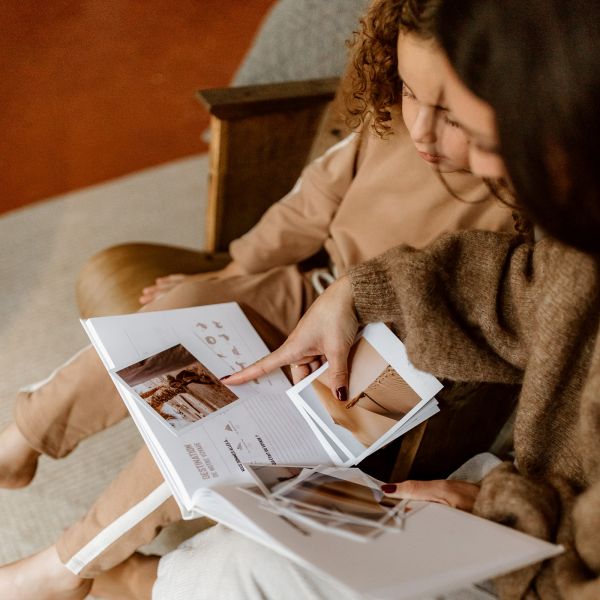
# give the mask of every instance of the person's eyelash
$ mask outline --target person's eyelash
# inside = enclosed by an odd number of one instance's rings
[[[444,119],[445,123],[452,127],[460,128],[460,124],[456,121],[452,119],[447,115],[444,115]]]
[[[411,93],[407,88],[403,86],[401,95],[406,98],[413,99],[415,98],[414,94]]]

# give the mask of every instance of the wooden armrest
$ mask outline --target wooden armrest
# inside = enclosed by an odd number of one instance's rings
[[[339,79],[325,79],[198,91],[197,97],[211,113],[211,139],[205,246],[208,252],[226,251],[230,242],[244,234],[253,227],[267,209],[291,190],[310,156],[325,113],[339,88]],[[338,138],[344,134],[339,129]]]
[[[339,86],[339,78],[328,78],[247,86],[220,88],[201,90],[197,92],[197,98],[203,104],[210,114],[222,120],[229,120],[252,117],[258,115],[276,112],[284,112],[300,110],[312,106],[322,106],[333,99]]]
[[[143,288],[154,283],[156,278],[175,273],[191,274],[219,270],[231,261],[228,254],[210,254],[180,247],[154,244],[133,243],[113,246],[98,253],[86,262],[79,275],[76,287],[77,304],[82,318],[130,313],[139,310],[140,306],[138,299]]]

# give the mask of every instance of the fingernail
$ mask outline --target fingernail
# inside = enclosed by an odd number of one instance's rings
[[[343,386],[336,389],[336,395],[337,399],[343,402],[347,401],[347,387]]]
[[[231,376],[227,375],[225,376],[224,376],[218,379],[221,381],[223,381],[229,378]]]
[[[385,484],[381,486],[381,490],[385,493],[388,494],[393,493],[395,492],[397,487],[396,484]]]

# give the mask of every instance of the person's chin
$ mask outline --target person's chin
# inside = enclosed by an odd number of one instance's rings
[[[446,174],[458,172],[469,172],[468,167],[461,167],[454,164],[446,160],[443,159],[436,163],[428,163],[429,166],[435,171],[442,174]]]
[[[435,165],[436,169],[439,173],[452,173],[460,171],[465,171],[465,169],[461,169],[449,163],[446,163],[442,162],[437,165]]]

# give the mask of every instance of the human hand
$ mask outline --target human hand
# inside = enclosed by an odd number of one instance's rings
[[[292,381],[294,385],[322,366],[324,363],[324,359],[321,355],[320,357],[315,357],[311,362],[304,364],[294,364],[290,365],[290,369],[292,378]]]
[[[194,274],[192,275],[178,273],[156,278],[154,285],[143,288],[141,295],[139,299],[140,304],[144,305],[156,300],[184,281],[187,280],[197,281],[226,278],[232,276],[244,274],[242,267],[233,260],[223,269]]]
[[[455,480],[439,480],[425,481],[407,480],[401,483],[381,485],[381,489],[387,496],[396,498],[429,501],[443,504],[469,512],[472,512],[475,501],[479,492],[479,486],[471,482]]]
[[[284,365],[291,365],[293,377],[295,382],[319,366],[323,359],[329,361],[330,386],[333,394],[341,401],[347,401],[348,372],[347,361],[349,352],[358,331],[358,321],[354,306],[350,280],[346,275],[329,286],[310,308],[281,347],[269,355],[246,368],[224,379],[228,385],[238,385],[260,377]]]

